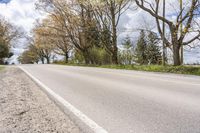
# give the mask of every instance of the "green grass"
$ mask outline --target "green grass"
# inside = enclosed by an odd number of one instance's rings
[[[195,75],[200,76],[200,67],[186,66],[176,66],[178,67],[172,66],[168,66],[152,65],[146,66],[130,65],[116,65],[118,66],[114,65],[115,66],[110,65],[112,66],[102,66],[100,67],[106,68],[123,69],[130,70],[145,71],[152,72],[156,72],[169,73],[182,74]]]
[[[4,68],[5,67],[0,65],[0,71],[4,69]]]
[[[136,65],[93,65],[77,64],[68,64],[60,62],[61,63],[56,63],[56,64],[72,66],[76,66],[91,67],[105,68],[114,69],[118,69],[131,70],[144,71],[153,72],[170,73],[180,74],[195,75],[200,76],[200,67],[188,66],[173,66],[167,65],[169,66],[153,65],[142,65],[144,66]]]

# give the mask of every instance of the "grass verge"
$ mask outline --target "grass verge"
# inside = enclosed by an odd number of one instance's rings
[[[0,71],[4,69],[4,68],[5,67],[0,65]]]
[[[93,65],[77,64],[71,64],[59,63],[55,63],[61,65],[75,66],[92,67],[104,68],[115,69],[133,70],[141,71],[156,72],[168,73],[181,74],[193,75],[200,76],[200,67],[192,66],[172,66],[168,65],[170,66],[153,65],[141,65],[143,66],[137,65]]]

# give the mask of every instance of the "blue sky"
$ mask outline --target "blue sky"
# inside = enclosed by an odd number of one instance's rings
[[[10,2],[12,0],[0,0],[0,3],[5,3],[6,4]]]
[[[34,26],[35,21],[38,19],[44,18],[46,16],[39,13],[35,10],[35,4],[38,0],[0,0],[0,15],[4,16],[7,19],[12,23],[16,25],[21,27],[28,33],[31,31]],[[156,31],[155,20],[148,14],[143,11],[140,10],[136,12],[131,11],[127,11],[122,17],[120,23],[118,27],[119,31],[119,40],[121,40],[128,35],[129,36],[133,39],[137,39],[138,33],[133,29],[142,28],[147,28],[154,29],[154,31]],[[200,49],[192,50],[188,50],[190,49],[186,48],[185,57],[185,62],[187,63],[191,63],[200,62]],[[14,51],[16,55],[14,58],[15,58],[23,52],[24,47],[26,47],[26,45],[22,40],[16,47],[15,45]],[[180,8],[175,7],[179,4],[169,4],[167,8],[168,10],[168,14],[172,14],[175,10]],[[177,2],[177,0],[168,0],[169,3],[174,1]],[[124,30],[126,29],[130,29],[128,31]]]

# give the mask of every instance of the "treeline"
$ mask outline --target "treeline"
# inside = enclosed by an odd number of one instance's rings
[[[96,64],[100,65],[105,64],[161,64],[162,62],[167,63],[167,57],[165,53],[167,48],[172,50],[173,58],[174,65],[180,65],[184,62],[181,62],[181,48],[192,43],[196,43],[199,38],[200,34],[196,21],[198,16],[199,2],[198,0],[193,0],[184,5],[182,9],[173,14],[176,20],[166,17],[159,9],[166,8],[161,6],[161,1],[153,1],[150,3],[144,0],[73,0],[69,1],[63,0],[39,0],[35,7],[39,10],[49,15],[35,26],[29,48],[20,56],[19,61],[22,63],[32,63],[41,61],[43,63],[50,63],[50,60],[55,57],[55,54],[65,56],[65,62],[92,64]],[[144,10],[155,18],[158,32],[148,31],[144,29],[140,29],[140,35],[136,42],[133,43],[130,38],[126,38],[121,44],[118,41],[118,30],[117,30],[121,16],[124,13],[130,8],[135,8],[136,7],[140,10]],[[193,34],[188,40],[187,36],[192,32]],[[159,47],[162,41],[163,43],[162,47]],[[162,22],[165,26],[162,29]],[[132,13],[138,13],[136,11]],[[122,48],[118,48],[122,45]]]

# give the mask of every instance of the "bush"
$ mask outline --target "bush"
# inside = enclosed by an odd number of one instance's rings
[[[92,63],[92,64],[99,65],[107,64],[111,64],[111,56],[107,53],[105,49],[101,48],[93,47],[89,52]]]

